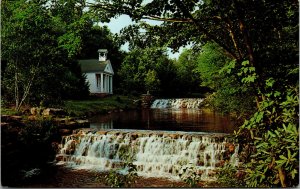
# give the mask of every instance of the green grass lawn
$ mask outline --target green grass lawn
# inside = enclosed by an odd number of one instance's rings
[[[84,116],[88,116],[100,113],[106,113],[113,110],[124,109],[122,110],[138,108],[137,107],[133,102],[134,98],[123,96],[115,95],[117,96],[113,96],[102,98],[92,98],[88,100],[73,100],[65,101],[64,105],[62,108],[71,116],[81,117]]]
[[[122,110],[139,108],[138,107],[136,103],[135,105],[134,102],[135,98],[126,96],[116,95],[112,95],[114,96],[104,97],[105,98],[90,97],[89,99],[83,100],[69,100],[65,101],[63,105],[60,105],[60,108],[64,109],[67,113],[69,116],[76,117],[84,117],[94,115],[96,114],[107,113],[110,111],[118,110],[122,109]],[[13,107],[1,107],[1,115],[21,115],[22,113],[14,110]]]

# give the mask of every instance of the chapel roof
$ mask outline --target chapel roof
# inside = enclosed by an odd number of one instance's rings
[[[107,65],[111,63],[110,62],[109,60],[104,61],[100,61],[97,59],[87,59],[85,60],[79,60],[79,63],[81,67],[82,72],[85,73],[102,72],[104,72]]]

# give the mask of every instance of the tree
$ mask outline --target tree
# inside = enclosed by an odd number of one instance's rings
[[[145,76],[144,83],[145,81],[145,89],[147,90],[147,94],[149,92],[153,93],[154,92],[159,91],[160,87],[160,81],[157,77],[157,74],[155,70],[148,70],[148,71]]]
[[[203,46],[200,54],[196,57],[198,62],[198,66],[197,70],[202,81],[202,85],[208,87],[214,91],[212,95],[209,99],[211,105],[217,110],[221,112],[232,113],[236,113],[240,117],[247,115],[252,112],[253,112],[255,105],[254,93],[253,89],[242,83],[238,77],[234,73],[235,61],[229,58],[223,53],[219,46],[214,43],[208,43]]]
[[[201,80],[198,73],[197,72],[197,67],[198,61],[197,63],[198,52],[196,52],[191,49],[184,49],[182,53],[180,55],[178,59],[175,63],[177,69],[177,73],[179,85],[181,91],[185,91],[185,95],[188,93],[197,92],[201,92],[205,91],[205,89],[200,87],[201,83]]]
[[[118,73],[122,79],[121,85],[123,89],[127,93],[135,92],[140,93],[144,93],[148,91],[152,92],[155,94],[160,94],[168,91],[169,90],[173,90],[176,88],[170,88],[170,81],[174,80],[175,78],[172,71],[176,71],[174,69],[172,70],[173,63],[169,60],[166,54],[166,50],[159,48],[154,47],[143,49],[137,48],[128,53],[124,60]]]
[[[78,70],[78,65],[69,57],[74,55],[73,50],[68,49],[60,45],[61,41],[60,37],[64,36],[65,27],[64,22],[53,16],[46,5],[48,1],[28,1],[21,0],[17,1],[4,1],[1,14],[2,22],[2,45],[3,49],[2,56],[6,63],[3,79],[2,91],[7,100],[13,100],[9,97],[13,96],[16,108],[18,111],[25,101],[38,104],[46,101],[55,103],[66,95],[65,92],[70,92],[69,89],[77,87],[77,94],[87,94],[87,87],[81,74]]]
[[[4,4],[2,14],[3,22],[2,42],[3,40],[3,58],[8,61],[7,72],[8,72],[7,76],[13,78],[13,83],[14,97],[17,111],[29,94],[41,63],[45,58],[45,54],[48,54],[51,49],[43,48],[43,44],[49,43],[53,42],[50,35],[44,34],[44,32],[49,32],[50,28],[49,27],[51,20],[44,9],[41,8],[39,4],[33,3],[25,3],[25,1],[19,1],[14,3],[6,1]],[[5,79],[3,83],[7,83]]]

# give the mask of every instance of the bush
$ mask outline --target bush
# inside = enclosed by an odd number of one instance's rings
[[[196,170],[195,166],[194,166],[190,164],[189,165],[182,167],[182,169],[180,171],[179,175],[180,179],[190,186],[191,187],[196,187],[199,182],[201,178],[201,174],[200,172]]]
[[[248,143],[248,151],[250,151],[250,155],[245,159],[246,163],[245,166],[247,175],[246,176],[246,185],[250,187],[291,187],[299,185],[299,135],[298,131],[299,109],[298,88],[288,88],[283,92],[274,90],[273,86],[275,82],[272,78],[266,81],[266,92],[263,96],[263,100],[259,104],[259,110],[248,120],[246,120],[244,124],[237,133],[237,138],[241,144]],[[245,136],[249,137],[242,140],[239,140]]]
[[[244,187],[245,185],[244,178],[245,180],[245,172],[242,170],[238,170],[238,168],[228,163],[225,163],[223,167],[220,168],[217,173],[217,180],[220,185],[220,187]]]
[[[105,183],[111,187],[131,187],[134,182],[135,184],[135,180],[137,176],[136,170],[136,166],[131,162],[126,162],[125,165],[125,170],[127,173],[123,175],[123,174],[118,173],[118,171],[113,170],[109,172],[109,174],[105,176]]]
[[[53,125],[51,121],[47,120],[38,120],[40,121],[29,122],[24,124],[20,123],[15,123],[5,127],[1,128],[1,139],[2,145],[1,149],[2,153],[2,165],[1,169],[2,175],[1,181],[3,186],[20,186],[26,182],[31,182],[38,179],[43,175],[47,175],[52,165],[48,163],[53,161],[55,157],[55,150],[52,146],[52,142],[59,141],[59,135],[57,135],[57,128]]]

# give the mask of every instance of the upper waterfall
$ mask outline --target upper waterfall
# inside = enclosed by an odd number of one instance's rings
[[[205,99],[197,98],[182,98],[178,99],[156,99],[151,106],[151,108],[161,108],[159,109],[167,108],[178,109],[182,108],[191,109],[199,109],[199,108],[201,104],[204,100]]]

